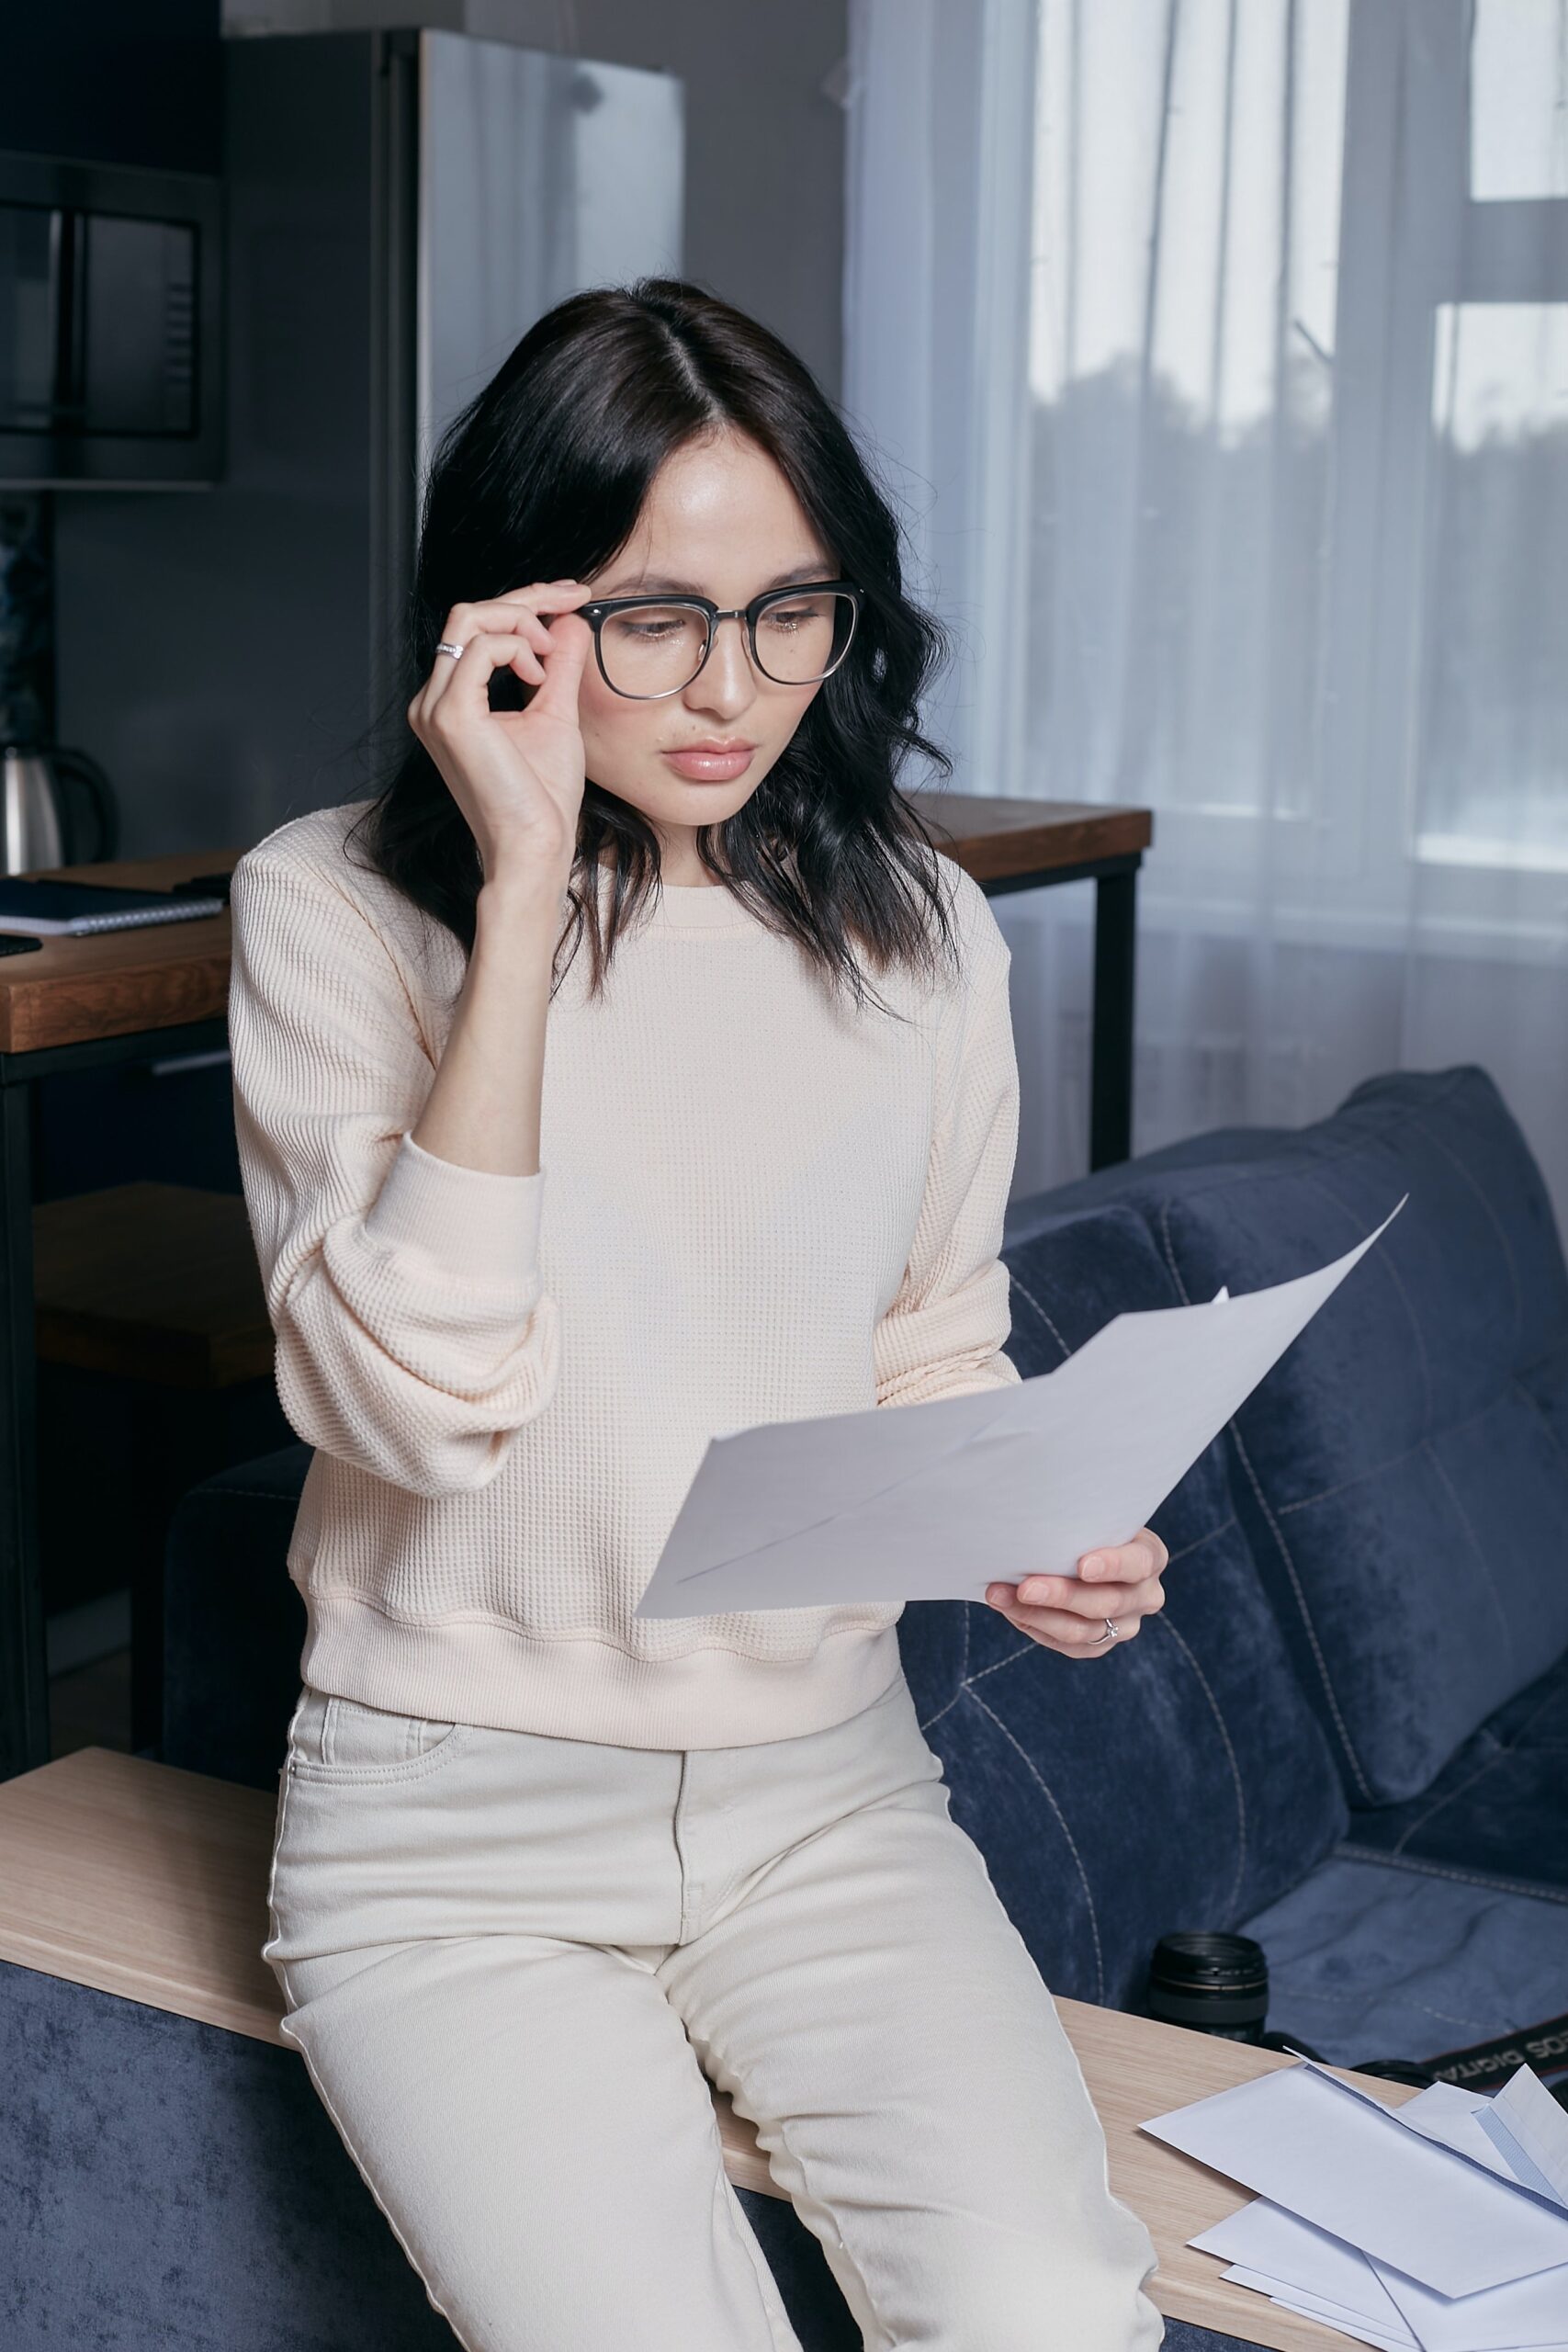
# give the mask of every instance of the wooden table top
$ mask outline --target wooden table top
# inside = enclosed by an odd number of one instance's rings
[[[1152,844],[1154,814],[1149,808],[1059,802],[1024,797],[998,797],[925,790],[908,796],[920,811],[953,834],[951,853],[964,870],[983,884],[1142,852]]]
[[[82,1748],[0,1783],[0,1960],[280,2045],[281,1991],[260,1952],[270,1928],[265,1902],[276,1813],[276,1795],[99,1747]],[[1149,2289],[1161,2312],[1283,2352],[1318,2352],[1350,2340],[1337,2331],[1273,2305],[1262,2293],[1224,2282],[1220,2259],[1188,2246],[1185,2241],[1249,2201],[1248,2190],[1137,2129],[1141,2121],[1295,2059],[1058,1996],[1056,2002],[1107,2136],[1111,2190],[1143,2218],[1156,2244],[1159,2266]],[[778,2196],[750,2123],[714,2091],[727,2173],[737,2185]],[[1415,2094],[1414,2086],[1334,2069],[1393,2108]]]
[[[81,936],[57,935],[44,938],[39,950],[0,959],[0,1052],[18,1054],[223,1017],[227,1010],[231,923],[227,909],[216,915]],[[231,871],[243,852],[232,849],[49,868],[46,878],[85,881],[112,887],[164,889],[196,875]]]
[[[23,1053],[223,1017],[227,1008],[231,922],[226,910],[220,915],[83,936],[47,937],[39,951],[0,959],[0,1053]],[[1026,799],[989,798],[929,790],[910,797],[931,820],[942,848],[982,884],[1141,851],[1151,840],[1152,816],[1146,809]],[[126,888],[167,888],[196,875],[231,871],[243,851],[231,847],[48,869],[49,876]]]

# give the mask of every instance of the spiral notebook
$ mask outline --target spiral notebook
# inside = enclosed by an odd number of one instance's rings
[[[222,912],[227,899],[218,893],[197,895],[17,876],[0,876],[0,929],[41,935],[78,935],[211,916]]]

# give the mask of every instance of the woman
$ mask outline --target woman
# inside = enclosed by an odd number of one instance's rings
[[[773,2279],[724,2170],[705,2073],[755,2124],[774,2178],[818,2236],[868,2345],[1145,2352],[1162,2340],[1146,2230],[1108,2190],[1103,2135],[1050,1995],[959,1825],[901,1670],[894,1606],[848,1604],[645,1621],[633,1613],[710,1438],[735,1426],[916,1402],[1013,1382],[1000,1238],[1018,1119],[1005,944],[979,887],[933,850],[893,782],[907,749],[940,633],[903,595],[897,526],[832,408],[797,358],[756,322],[682,281],[580,293],[542,318],[444,438],[429,481],[412,617],[411,742],[380,797],[284,823],[235,868],[231,1035],[241,1164],[275,1331],[280,1400],[313,1455],[288,1559],[310,1622],[280,1794],[265,1947],[314,2086],[437,2309],[473,2352],[799,2352]],[[1165,1549],[1148,1530],[1068,1577],[991,1588],[1011,1623],[1065,1657],[1102,1656],[1161,1602]]]

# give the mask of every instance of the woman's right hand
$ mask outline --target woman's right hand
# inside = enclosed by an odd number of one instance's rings
[[[585,752],[578,718],[578,690],[592,629],[570,609],[592,594],[582,582],[535,583],[489,601],[457,604],[447,614],[440,639],[465,648],[461,659],[436,654],[430,675],[408,706],[408,723],[432,757],[474,834],[486,883],[503,874],[532,882],[554,900],[564,893],[576,855],[579,819],[585,781]],[[487,693],[491,674],[505,666],[537,688],[521,711],[491,711]],[[547,627],[541,613],[558,616]]]

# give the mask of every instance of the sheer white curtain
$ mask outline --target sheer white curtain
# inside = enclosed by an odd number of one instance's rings
[[[917,585],[957,629],[962,654],[930,714],[966,791],[1153,806],[1156,835],[1141,887],[1134,1151],[1222,1123],[1303,1124],[1374,1071],[1476,1061],[1490,1071],[1540,1159],[1568,1229],[1568,0],[851,0],[846,411],[911,524]],[[1011,944],[1024,1095],[1019,1193],[1086,1170],[1090,885],[996,901]]]

